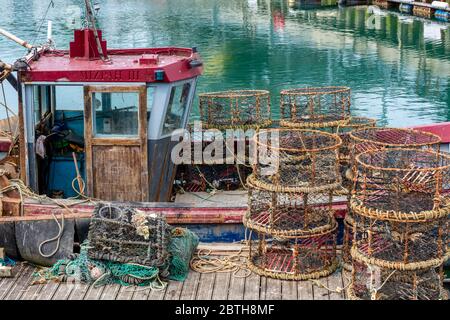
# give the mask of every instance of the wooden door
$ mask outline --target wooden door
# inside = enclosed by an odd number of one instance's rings
[[[85,86],[85,118],[86,182],[88,195],[102,200],[115,201],[147,201],[148,197],[147,130],[147,119],[146,86],[123,87],[119,86]]]

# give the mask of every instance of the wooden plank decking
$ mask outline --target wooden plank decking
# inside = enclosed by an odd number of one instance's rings
[[[20,263],[14,267],[15,278],[0,278],[0,300],[88,300],[92,299],[99,300],[207,300],[215,299],[234,300],[270,300],[274,299],[293,300],[328,300],[345,299],[345,293],[335,293],[319,287],[309,281],[283,281],[266,278],[253,274],[245,278],[238,278],[229,273],[199,273],[191,271],[186,281],[182,282],[171,281],[165,289],[160,291],[152,291],[148,288],[136,287],[122,287],[118,285],[108,285],[97,288],[84,284],[73,284],[52,282],[40,285],[30,285],[34,268],[27,263]],[[343,276],[339,271],[327,278],[318,280],[329,288],[343,287],[347,284],[348,273]]]

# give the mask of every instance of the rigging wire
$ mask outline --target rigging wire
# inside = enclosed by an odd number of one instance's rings
[[[36,40],[38,39],[39,33],[45,20],[50,9],[50,7],[54,8],[54,4],[53,0],[50,0],[49,4],[48,5],[45,13],[41,21],[37,30],[36,29],[36,34],[33,40],[32,44],[35,44]]]
[[[4,85],[2,81],[1,83],[2,91],[4,104],[6,113],[6,116],[8,124],[9,131],[12,135],[12,129],[10,120],[9,115],[9,108],[7,107],[6,96],[4,88]]]

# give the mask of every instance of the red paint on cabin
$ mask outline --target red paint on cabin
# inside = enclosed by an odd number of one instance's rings
[[[70,50],[53,50],[42,53],[37,60],[29,62],[29,69],[20,73],[22,82],[36,82],[40,81],[47,82],[155,82],[155,71],[164,71],[164,77],[163,82],[173,82],[199,76],[202,71],[202,67],[191,67],[190,62],[199,58],[194,50],[190,48],[179,48],[173,47],[155,48],[119,49],[108,49],[106,41],[101,39],[101,31],[97,30],[103,51],[107,53],[110,60],[106,62],[101,60],[92,30],[74,30],[74,41],[70,43]]]

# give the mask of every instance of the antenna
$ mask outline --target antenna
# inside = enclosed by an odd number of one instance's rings
[[[102,47],[100,41],[96,27],[95,18],[91,4],[90,0],[85,0],[86,10],[86,15],[88,23],[88,28],[90,23],[92,29],[94,34],[94,37],[96,41],[98,51],[100,56],[103,61],[108,61],[109,59],[106,52],[104,52]],[[98,7],[95,7],[96,11],[99,11]]]

